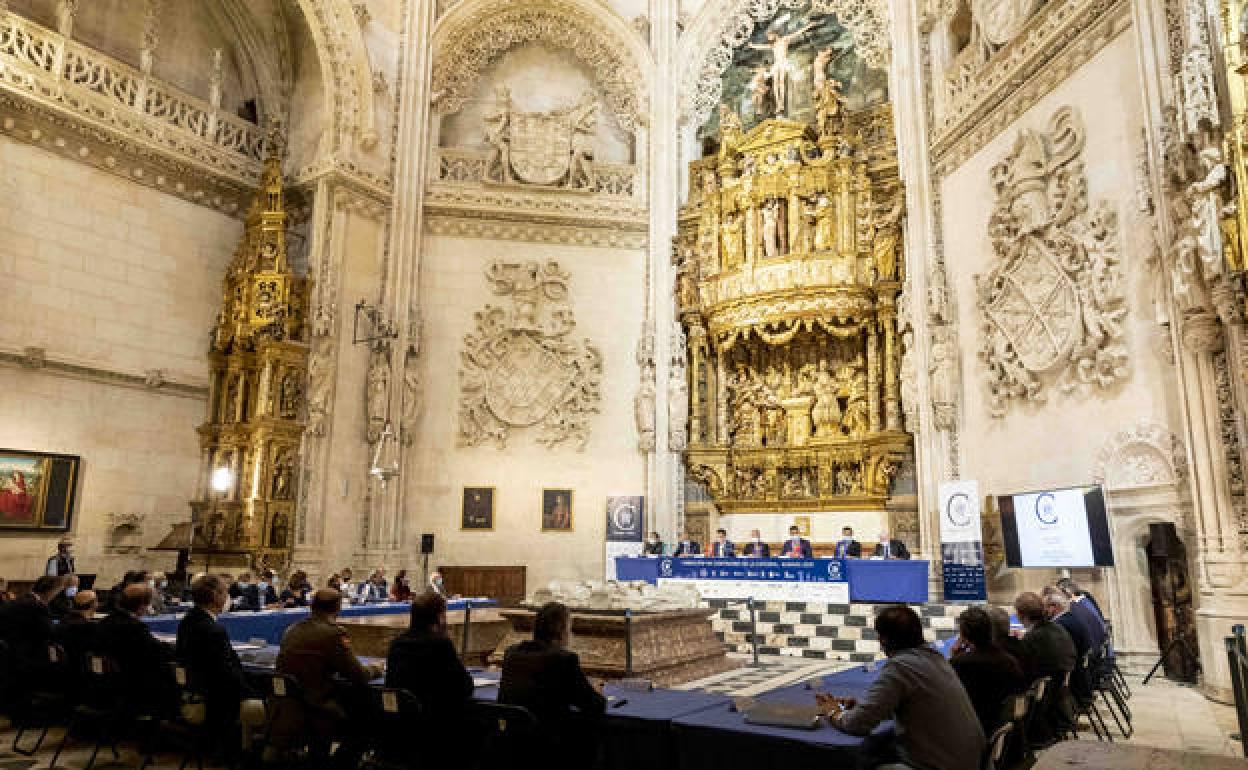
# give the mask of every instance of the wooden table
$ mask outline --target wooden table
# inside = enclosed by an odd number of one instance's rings
[[[1248,765],[1248,759],[1140,746],[1123,743],[1105,743],[1089,741],[1072,741],[1060,743],[1043,752],[1033,770],[1064,770],[1068,768],[1094,768],[1098,770],[1224,770],[1244,770]]]

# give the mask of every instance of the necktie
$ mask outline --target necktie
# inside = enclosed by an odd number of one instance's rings
[[[889,544],[885,541],[883,552],[883,556],[885,559],[889,558]]]

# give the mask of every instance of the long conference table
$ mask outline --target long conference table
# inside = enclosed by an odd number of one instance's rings
[[[218,620],[226,629],[233,641],[242,642],[262,639],[268,644],[275,645],[280,643],[282,635],[289,626],[307,617],[310,612],[307,608],[292,608],[254,611],[227,612],[219,616]],[[345,605],[339,614],[341,620],[355,617],[410,613],[410,604],[405,602],[379,602],[356,605]],[[150,616],[143,618],[153,633],[166,634],[175,634],[185,611]],[[495,600],[483,598],[448,600],[448,611],[464,610],[471,601],[472,608],[496,606]]]
[[[642,691],[608,683],[605,691],[609,699],[604,725],[599,733],[602,770],[636,770],[638,766],[659,770],[721,770],[725,767],[859,767],[883,745],[893,740],[892,721],[884,722],[868,737],[851,736],[821,721],[820,726],[810,730],[748,724],[727,695],[692,690],[657,689]],[[755,696],[756,701],[814,706],[816,690],[860,699],[878,676],[877,668],[858,665],[811,682],[789,685]],[[245,669],[255,676],[272,672],[279,647],[235,642]],[[480,701],[497,700],[499,673],[470,668],[475,681],[474,698]],[[365,663],[382,663],[381,659],[361,658]],[[372,684],[382,687],[385,678],[377,678]],[[157,634],[168,641],[168,634]]]
[[[928,601],[929,562],[924,560],[826,559],[755,559],[747,557],[729,559],[619,556],[615,562],[617,579],[655,583],[661,580],[684,579],[697,584],[705,596],[713,595],[704,589],[718,589],[717,594],[741,593],[730,598],[744,599],[754,595],[753,591],[772,585],[788,589],[783,598],[801,602],[808,593],[813,600],[823,600],[824,590],[842,582],[848,584],[848,602],[921,604]],[[720,588],[720,584],[735,584],[735,588]]]

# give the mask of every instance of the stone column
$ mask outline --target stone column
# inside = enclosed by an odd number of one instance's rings
[[[897,341],[895,308],[890,304],[886,306],[881,317],[884,335],[884,376],[885,428],[890,431],[898,431],[902,429],[899,389],[897,358]]]

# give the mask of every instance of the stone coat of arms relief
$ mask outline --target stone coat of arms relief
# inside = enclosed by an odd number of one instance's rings
[[[1053,115],[1046,133],[1023,130],[1006,158],[991,170],[996,202],[988,227],[997,262],[989,274],[975,276],[977,305],[981,318],[980,360],[986,366],[990,414],[1004,417],[1012,400],[1044,401],[1046,386],[1056,380],[1064,391],[1086,384],[1106,388],[1128,376],[1128,353],[1122,337],[1126,309],[1116,213],[1104,202],[1089,207],[1086,176],[1080,158],[1084,145],[1084,127],[1074,109],[1062,108]]]
[[[599,411],[602,355],[588,340],[578,341],[570,337],[576,323],[567,301],[569,276],[555,261],[518,263],[495,261],[484,272],[494,293],[511,301],[508,307],[488,305],[475,314],[476,330],[465,336],[460,372],[459,446],[474,446],[490,442],[503,449],[512,429],[537,426],[537,441],[551,447],[569,441],[582,450],[588,441],[590,414]]]
[[[597,125],[599,106],[592,92],[585,92],[577,103],[557,110],[542,112],[524,112],[516,110],[508,87],[501,86],[496,89],[496,105],[485,121],[485,137],[490,149],[485,171],[486,180],[494,183],[556,186],[571,189],[590,190],[593,186],[593,134]]]

